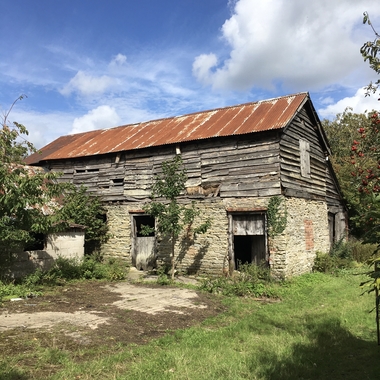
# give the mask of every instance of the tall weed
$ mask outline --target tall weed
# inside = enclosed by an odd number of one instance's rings
[[[202,281],[199,289],[212,293],[220,294],[228,296],[248,296],[263,297],[261,296],[272,297],[276,295],[271,285],[271,281],[269,269],[265,264],[260,265],[252,264],[239,264],[239,271],[235,272],[233,276],[227,277],[208,278]]]

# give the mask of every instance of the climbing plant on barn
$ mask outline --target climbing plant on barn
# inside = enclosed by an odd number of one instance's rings
[[[277,235],[281,234],[285,230],[287,223],[287,210],[285,204],[283,206],[283,198],[278,196],[274,196],[270,198],[267,208],[268,230],[268,235],[272,238]]]

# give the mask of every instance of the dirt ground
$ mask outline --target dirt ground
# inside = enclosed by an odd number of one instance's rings
[[[23,300],[5,302],[0,308],[0,352],[6,356],[26,349],[23,342],[36,340],[49,346],[68,349],[72,346],[110,346],[118,343],[125,345],[132,343],[143,344],[154,338],[158,338],[169,331],[185,328],[198,324],[207,318],[216,315],[225,310],[215,296],[187,289],[149,284],[132,284],[128,282],[109,283],[89,281],[63,286],[55,295],[46,295]]]

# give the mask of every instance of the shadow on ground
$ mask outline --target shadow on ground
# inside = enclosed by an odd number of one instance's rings
[[[27,380],[30,378],[17,370],[9,368],[5,368],[7,367],[3,365],[0,365],[0,376],[1,380]]]
[[[264,369],[260,374],[263,379],[273,380],[328,379],[362,380],[367,379],[374,380],[380,378],[380,347],[376,343],[363,340],[356,337],[343,327],[338,319],[331,319],[322,321],[314,320],[306,324],[305,337],[308,343],[294,345],[290,354],[286,359],[280,358],[274,353],[266,351],[251,356],[249,364],[253,370],[259,362]],[[272,327],[292,331],[292,326],[278,326],[277,321]],[[297,331],[297,326],[295,325],[293,331]]]

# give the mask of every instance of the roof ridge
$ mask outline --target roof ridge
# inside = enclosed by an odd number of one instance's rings
[[[290,94],[276,97],[268,99],[264,99],[256,101],[249,102],[232,105],[199,111],[191,112],[186,114],[173,116],[164,117],[156,119],[152,119],[145,121],[135,123],[125,124],[117,126],[106,128],[98,129],[90,131],[75,133],[67,135],[69,136],[75,135],[77,136],[93,132],[100,131],[98,132],[111,130],[113,129],[137,126],[154,122],[158,122],[173,119],[201,114],[223,110],[231,109],[260,103],[265,103],[281,99],[298,96],[299,95],[308,95],[308,92],[300,92],[298,93]]]
[[[195,112],[180,116],[175,116],[131,124],[127,124],[115,127],[62,136],[39,150],[42,153],[29,156],[26,162],[34,164],[46,160],[75,158],[119,152],[165,145],[174,144],[219,137],[248,134],[284,128],[299,110],[300,106],[310,99],[308,92],[303,92],[262,100]]]

